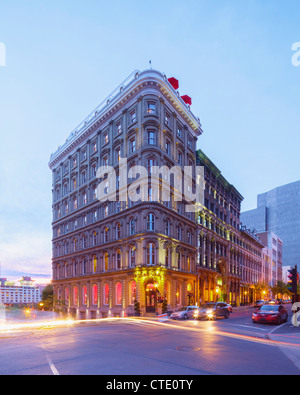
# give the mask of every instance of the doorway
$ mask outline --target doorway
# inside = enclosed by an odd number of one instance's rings
[[[146,313],[155,313],[156,309],[156,303],[157,291],[157,287],[152,283],[148,283],[146,286],[145,290],[146,298]]]

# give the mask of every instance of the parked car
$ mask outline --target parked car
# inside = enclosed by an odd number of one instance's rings
[[[211,302],[205,304],[198,309],[195,313],[195,318],[200,319],[214,319],[214,320],[220,317],[224,317],[227,319],[230,315],[230,311],[229,306],[225,303],[221,302],[215,303]]]
[[[172,313],[170,316],[171,319],[186,319],[193,318],[194,316],[194,312],[198,310],[200,308],[197,306],[187,306],[179,309]]]
[[[275,323],[280,325],[283,322],[287,322],[288,318],[288,312],[284,306],[283,305],[273,304],[264,304],[252,314],[252,319],[253,323]]]
[[[263,300],[257,300],[256,302],[255,300],[254,307],[254,308],[258,308],[262,306],[264,303],[265,305],[265,301]]]

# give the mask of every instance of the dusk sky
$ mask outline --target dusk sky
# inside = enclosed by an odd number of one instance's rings
[[[52,179],[48,164],[51,153],[63,144],[72,130],[133,71],[147,69],[151,59],[153,68],[179,80],[179,93],[192,97],[192,112],[200,118],[204,132],[197,144],[211,159],[229,182],[233,184],[245,198],[241,210],[255,209],[257,194],[300,179],[299,131],[300,119],[300,68],[292,64],[293,44],[300,41],[300,1],[254,0],[233,1],[219,0],[165,0],[146,2],[134,0],[39,1],[1,0],[0,8],[0,51],[6,50],[6,66],[0,65],[0,188],[0,250],[1,276],[15,281],[28,274],[38,282],[51,280],[51,263]]]

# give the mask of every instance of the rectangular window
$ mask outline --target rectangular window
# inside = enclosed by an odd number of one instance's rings
[[[135,152],[136,148],[136,141],[134,137],[130,142],[130,147],[131,153]]]
[[[151,145],[156,145],[156,132],[152,130],[149,130],[148,133],[148,144]]]
[[[153,102],[148,102],[147,105],[147,113],[150,114],[155,114],[156,112],[156,104]]]
[[[117,124],[117,134],[120,134],[122,131],[122,126],[120,122]]]
[[[131,123],[137,122],[136,121],[136,112],[134,111],[133,110],[130,114]]]

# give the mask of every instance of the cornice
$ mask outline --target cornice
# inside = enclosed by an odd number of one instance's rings
[[[147,89],[155,90],[159,92],[164,96],[164,100],[169,102],[177,111],[193,131],[195,136],[199,136],[203,133],[199,118],[196,118],[190,109],[190,106],[185,103],[180,96],[179,92],[172,87],[165,75],[158,71],[152,69],[141,72],[136,70],[120,85],[83,121],[71,133],[63,145],[59,147],[57,151],[50,156],[49,166],[51,170],[67,156],[69,155],[91,136],[99,127],[104,125],[106,121],[123,108],[129,102],[138,95],[140,96],[142,90]]]

